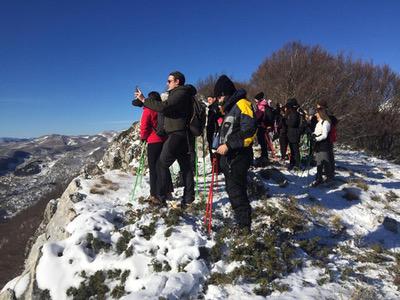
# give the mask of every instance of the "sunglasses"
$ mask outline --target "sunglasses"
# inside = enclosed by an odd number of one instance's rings
[[[175,80],[167,80],[167,82],[168,84],[174,81]]]

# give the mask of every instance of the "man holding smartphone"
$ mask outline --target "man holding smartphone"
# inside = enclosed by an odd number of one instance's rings
[[[194,201],[194,180],[193,171],[191,167],[191,158],[190,154],[193,150],[194,146],[194,139],[188,128],[188,123],[192,114],[193,106],[193,98],[197,91],[192,85],[185,85],[185,77],[180,71],[170,72],[167,80],[168,92],[168,100],[160,102],[145,98],[140,90],[135,93],[136,98],[143,102],[144,106],[158,112],[162,112],[164,116],[164,128],[168,136],[161,153],[158,164],[161,179],[160,184],[166,189],[167,176],[169,168],[177,159],[183,176],[184,186],[184,192],[181,205],[184,207],[188,204]],[[166,199],[159,199],[161,204],[165,203]]]

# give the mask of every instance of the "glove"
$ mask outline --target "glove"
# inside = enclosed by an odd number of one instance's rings
[[[132,99],[132,105],[137,107],[141,107],[143,106],[143,102],[138,99],[134,99],[133,101]]]
[[[312,135],[311,133],[311,138],[312,142],[316,142],[316,135],[314,132]]]

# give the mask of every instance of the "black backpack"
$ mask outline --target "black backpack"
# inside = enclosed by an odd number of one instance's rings
[[[157,128],[153,128],[157,135],[161,137],[167,136],[167,134],[164,128],[164,117],[163,113],[158,112],[157,117]]]
[[[273,109],[269,106],[268,105],[265,109],[265,111],[263,117],[263,123],[266,127],[270,127],[274,125],[275,118],[275,114]]]
[[[189,128],[191,132],[194,136],[201,136],[204,130],[206,122],[206,105],[202,102],[193,97],[193,112],[191,117],[189,121]]]

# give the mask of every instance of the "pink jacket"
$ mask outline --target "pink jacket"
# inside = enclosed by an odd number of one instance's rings
[[[265,110],[268,105],[267,101],[264,99],[263,99],[257,102],[257,109],[255,115],[256,113],[256,120],[261,120],[263,117]]]

